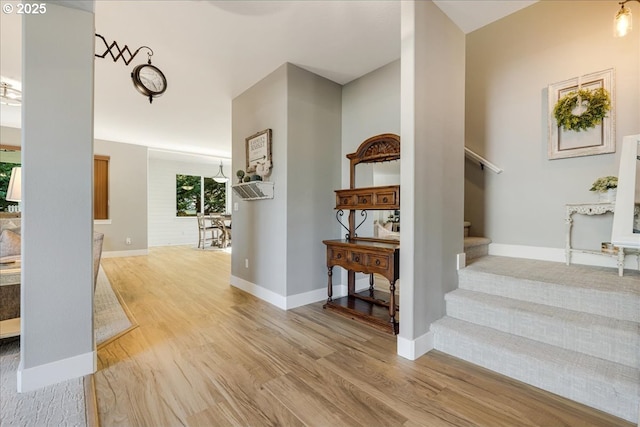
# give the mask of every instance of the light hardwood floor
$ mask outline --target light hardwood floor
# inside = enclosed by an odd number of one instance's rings
[[[140,326],[98,351],[98,371],[95,376],[100,422],[104,426],[322,426],[633,426],[619,419],[471,365],[438,352],[431,352],[413,362],[396,356],[396,338],[323,310],[321,302],[285,312],[230,286],[230,255],[224,252],[204,251],[183,247],[151,248],[148,256],[103,259],[102,264],[112,284],[119,291]]]

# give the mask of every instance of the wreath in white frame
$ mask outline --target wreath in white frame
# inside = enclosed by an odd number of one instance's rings
[[[608,92],[603,88],[598,88],[593,90],[585,89],[580,89],[569,93],[558,100],[553,110],[554,116],[559,126],[566,130],[570,130],[578,132],[592,128],[602,123],[602,121],[607,115],[611,108],[611,101]]]

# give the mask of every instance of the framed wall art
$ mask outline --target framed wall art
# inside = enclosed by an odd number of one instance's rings
[[[614,86],[614,69],[610,69],[603,71],[597,72],[573,78],[549,85],[548,90],[548,159],[558,159],[609,153],[615,153]]]
[[[267,169],[272,167],[272,144],[271,137],[272,133],[271,129],[266,129],[246,138],[246,154],[247,158],[246,163],[246,172],[254,172],[259,165],[267,165]]]

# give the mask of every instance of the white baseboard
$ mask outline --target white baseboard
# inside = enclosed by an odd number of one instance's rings
[[[532,259],[557,262],[565,262],[565,248],[558,248],[536,247],[531,246],[490,243],[488,249],[489,255]],[[571,254],[571,260],[572,264],[576,264],[617,268],[617,257],[575,252]],[[638,269],[638,263],[636,255],[630,255],[625,258],[625,269]]]
[[[398,335],[397,338],[397,354],[402,357],[411,360],[415,360],[421,356],[434,349],[434,339],[433,332],[429,331],[428,332],[413,340],[408,339]]]
[[[142,249],[138,250],[118,251],[102,251],[102,258],[124,257],[135,256],[143,256],[148,255],[148,249]]]
[[[80,377],[96,372],[97,368],[97,355],[95,351],[91,351],[80,355],[26,369],[23,368],[22,361],[19,365],[17,373],[17,392],[24,393],[39,389],[43,387]]]
[[[255,296],[275,306],[284,310],[288,310],[305,305],[327,300],[327,293],[326,288],[317,289],[310,291],[285,297],[267,289],[238,277],[232,275],[230,278],[231,285]],[[341,286],[335,286],[334,291],[337,289],[339,293]],[[333,296],[338,296],[336,292]]]
[[[233,275],[230,275],[230,284],[235,287],[242,290],[279,308],[286,310],[286,298],[272,291]]]

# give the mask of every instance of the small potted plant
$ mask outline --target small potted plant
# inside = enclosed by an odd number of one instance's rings
[[[592,185],[589,191],[597,192],[599,196],[599,201],[602,202],[611,203],[615,201],[618,183],[618,178],[614,176],[605,176],[597,179]]]
[[[238,177],[239,181],[239,183],[242,183],[243,181],[244,175],[245,177],[245,172],[242,170],[237,170],[236,175]]]

